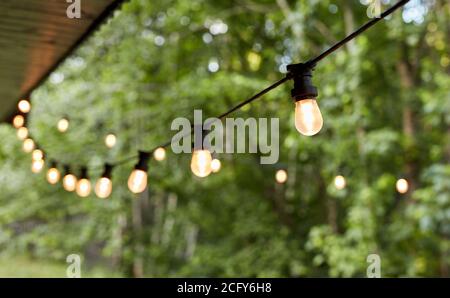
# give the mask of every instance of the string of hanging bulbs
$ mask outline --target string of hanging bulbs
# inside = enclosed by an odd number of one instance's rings
[[[352,33],[316,57],[304,63],[292,64],[287,67],[287,75],[280,80],[246,100],[240,103],[217,117],[218,121],[252,102],[285,83],[292,80],[294,86],[291,92],[291,96],[295,103],[295,127],[302,135],[309,136],[317,135],[323,126],[323,119],[317,102],[318,92],[312,81],[312,73],[316,64],[371,27],[410,1],[411,0],[401,0],[381,14],[379,18],[374,18]],[[138,159],[128,179],[128,187],[130,191],[136,194],[143,192],[147,187],[148,165],[152,156],[157,161],[163,161],[166,157],[165,149],[171,145],[173,141],[169,141],[149,151],[139,151],[137,156],[132,156],[111,164],[105,163],[102,174],[95,184],[94,191],[99,198],[108,198],[112,191],[112,183],[111,178],[114,167],[128,162],[134,159]],[[75,191],[81,197],[88,197],[92,190],[87,167],[82,165],[78,177],[73,173],[70,165],[62,164],[64,172],[62,176],[58,168],[60,164],[54,160],[50,160],[46,176],[47,180],[50,184],[57,184],[62,179],[62,184],[65,190],[71,192]],[[32,164],[31,169],[33,173],[39,173],[45,168],[45,152],[38,146],[30,135],[26,123],[26,116],[31,110],[31,103],[27,100],[21,100],[18,104],[19,113],[13,118],[12,124],[17,130],[17,137],[23,141],[23,150],[32,155]],[[194,148],[190,166],[193,173],[199,177],[205,177],[220,170],[221,164],[219,159],[213,157],[209,149],[202,146]],[[66,133],[70,126],[70,119],[66,116],[57,121],[57,129],[62,133]],[[408,192],[408,182],[404,179],[399,179],[396,184],[397,192],[402,193]],[[334,185],[340,191],[346,187],[346,179],[340,175],[335,177]],[[275,177],[277,183],[284,184],[287,180],[287,172],[283,170],[278,170]],[[105,138],[105,143],[108,148],[112,148],[116,143],[116,135],[108,134]]]
[[[396,181],[396,182],[395,186],[396,190],[399,194],[406,194],[409,190],[409,182],[405,178],[401,178]],[[336,190],[340,191],[344,190],[347,186],[347,182],[346,178],[342,175],[336,175],[333,180],[333,184]],[[287,182],[288,178],[288,173],[287,171],[283,169],[278,169],[280,170],[277,170],[275,175],[275,179],[278,184],[284,184]]]

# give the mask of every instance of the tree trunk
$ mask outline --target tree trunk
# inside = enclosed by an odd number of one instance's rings
[[[133,259],[133,277],[137,277],[139,278],[144,276],[144,263],[143,256],[144,250],[143,227],[142,208],[143,202],[148,201],[148,190],[146,190],[137,198],[133,199],[132,204],[132,223],[134,239],[133,244],[133,252],[134,250]]]
[[[117,246],[114,250],[111,257],[112,267],[115,268],[120,268],[123,262],[122,256],[123,256],[124,237],[123,236],[126,229],[127,223],[127,218],[126,213],[122,213],[117,216],[117,220],[116,227],[113,231],[112,234],[113,234],[111,238],[117,241]]]
[[[408,59],[407,52],[407,45],[403,44],[402,57],[397,64],[397,71],[399,75],[402,93],[403,95],[403,105],[402,119],[403,133],[406,138],[406,158],[404,171],[409,183],[410,192],[414,191],[417,187],[418,171],[413,152],[416,141],[416,124],[415,126],[416,116],[411,103],[413,99],[410,91],[414,86],[414,79],[415,77],[413,68]]]

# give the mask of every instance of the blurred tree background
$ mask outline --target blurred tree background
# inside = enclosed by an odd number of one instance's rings
[[[366,257],[373,252],[381,256],[381,276],[449,276],[450,256],[450,83],[449,72],[450,4],[444,0],[412,0],[407,6],[319,64],[313,79],[320,92],[318,100],[325,122],[320,134],[310,138],[299,135],[294,126],[294,107],[289,95],[290,83],[236,113],[234,117],[275,117],[280,119],[280,163],[273,166],[261,166],[256,154],[220,154],[223,170],[204,179],[195,178],[189,168],[190,154],[175,155],[169,151],[165,162],[150,162],[148,191],[136,197],[130,193],[126,182],[134,161],[114,169],[113,175],[114,192],[109,199],[97,199],[94,194],[83,199],[45,182],[45,174],[30,173],[30,156],[23,153],[12,126],[1,124],[0,167],[0,268],[11,270],[0,274],[18,274],[13,267],[27,267],[29,262],[52,262],[64,265],[67,254],[78,253],[83,256],[83,270],[98,267],[105,268],[101,276],[198,277],[302,277],[306,276],[359,277],[366,276]],[[138,149],[150,149],[171,137],[170,123],[177,117],[193,118],[193,109],[202,109],[204,117],[215,116],[283,76],[287,64],[305,61],[366,22],[369,1],[313,0],[131,0],[52,75],[49,80],[32,94],[33,108],[27,123],[33,136],[52,158],[74,165],[86,164],[97,169],[89,172],[93,182],[101,173],[101,164],[135,154]],[[396,194],[395,183],[400,176],[409,179],[410,191],[404,195]],[[288,183],[279,186],[273,176],[279,167],[288,171]],[[59,133],[55,125],[61,117],[70,117],[70,128],[66,134]],[[103,141],[108,132],[117,135],[118,145],[108,150]],[[333,182],[335,175],[345,175],[348,187],[337,191]],[[396,1],[383,1],[383,10]],[[13,262],[16,257],[28,262]],[[55,274],[66,275],[63,268]]]

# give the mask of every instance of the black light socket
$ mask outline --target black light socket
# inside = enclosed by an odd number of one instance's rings
[[[313,85],[312,80],[312,73],[314,66],[309,65],[300,63],[301,64],[296,64],[288,65],[287,68],[289,75],[294,81],[294,87],[291,91],[291,95],[294,101],[297,102],[301,100],[308,99],[313,99],[317,98],[318,94],[317,88]]]
[[[69,165],[63,165],[63,167],[65,175],[67,175],[71,174],[71,170]]]
[[[80,177],[78,178],[83,179],[88,179],[88,171],[87,167],[81,167],[80,173]]]
[[[199,128],[194,128],[194,141],[192,144],[192,149],[195,150],[202,150],[207,149],[205,145],[203,144],[205,139],[208,135],[211,132],[206,130],[205,130],[203,126],[202,125],[198,125]],[[199,130],[200,126],[201,128],[201,135],[196,134],[196,131]],[[198,146],[198,143],[200,143],[200,146]]]
[[[57,168],[57,162],[53,160],[51,160],[49,164],[50,168]]]
[[[140,170],[147,172],[148,170],[148,164],[150,157],[150,153],[141,151],[139,151],[139,158],[138,162],[135,166],[135,169]]]
[[[102,177],[106,178],[111,179],[113,167],[111,164],[106,163],[104,166],[104,171],[102,175]]]

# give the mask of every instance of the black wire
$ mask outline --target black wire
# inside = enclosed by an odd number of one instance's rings
[[[288,81],[290,79],[287,75],[286,77],[276,82],[270,86],[246,100],[240,103],[232,108],[226,112],[222,114],[217,117],[218,119],[222,119],[239,109],[248,104],[249,104],[255,100],[261,98],[261,97],[269,92],[274,89]]]
[[[132,155],[134,156],[130,156],[121,160],[115,162],[111,164],[111,166],[115,167],[117,166],[121,166],[119,165],[125,164],[131,161],[136,159],[139,156],[137,155]]]
[[[411,0],[401,0],[381,14],[379,18],[375,18],[365,24],[355,31],[344,38],[316,57],[307,61],[304,65],[306,67],[312,67],[326,57],[333,53],[344,45],[358,36],[373,26],[381,20],[388,16]],[[227,111],[221,114],[213,121],[210,124],[222,119],[246,105],[260,98],[264,95],[288,81],[292,78],[292,74],[288,73],[286,76],[263,90],[233,107]],[[155,147],[149,151],[145,151],[146,153],[151,154],[158,148],[165,148],[171,146],[175,142],[193,133],[195,127],[192,127],[189,133],[181,136],[176,140],[172,139],[160,145]],[[113,167],[122,165],[138,158],[138,155],[134,155],[115,162],[111,164]]]
[[[306,64],[313,65],[320,61],[337,50],[338,49],[365,31],[373,26],[380,21],[394,12],[399,8],[403,6],[411,0],[401,0],[394,5],[390,8],[381,14],[379,18],[375,18],[368,22],[352,33],[343,39],[315,58],[308,61]]]
[[[265,94],[276,88],[290,79],[290,78],[286,77],[282,79],[273,84],[246,100],[240,103],[221,115],[217,116],[215,120],[205,125],[206,126],[211,124],[219,120],[224,118],[242,107],[261,97]],[[152,153],[158,148],[164,148],[169,147],[173,143],[187,136],[191,135],[194,130],[194,126],[193,128],[192,126],[190,132],[183,135],[174,140],[173,139],[156,147],[146,153]]]

